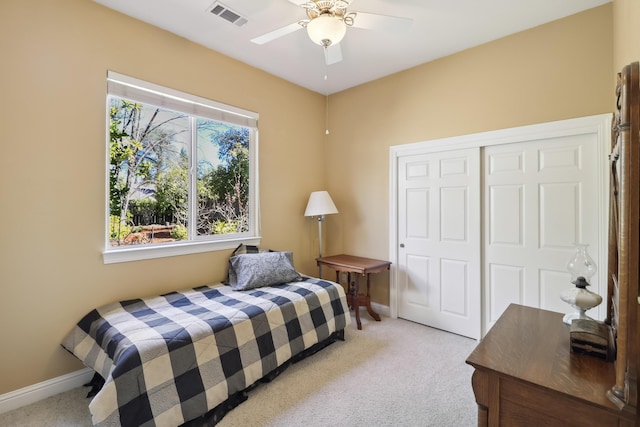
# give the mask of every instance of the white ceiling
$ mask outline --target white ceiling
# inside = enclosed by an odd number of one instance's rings
[[[313,43],[302,29],[262,45],[251,42],[253,38],[306,18],[305,10],[293,3],[301,0],[216,0],[248,20],[243,26],[237,26],[209,12],[215,0],[93,0],[98,3],[181,36],[250,65],[322,94],[330,94],[524,30],[607,3],[612,0],[351,0],[348,11],[412,18],[411,26],[401,31],[393,31],[350,27],[339,46],[344,60],[328,66],[325,63],[323,48]]]

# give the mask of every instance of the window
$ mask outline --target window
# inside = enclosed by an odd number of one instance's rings
[[[236,247],[240,242],[258,244],[257,199],[257,114],[111,72],[107,79],[107,176],[108,180],[105,263],[161,257]]]

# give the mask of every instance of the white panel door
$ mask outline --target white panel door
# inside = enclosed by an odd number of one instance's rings
[[[598,219],[597,172],[597,145],[594,134],[584,134],[484,147],[484,271],[485,331],[489,329],[511,302],[559,312],[571,312],[571,308],[559,299],[560,291],[572,286],[566,264],[571,256],[574,243],[591,244],[591,255],[599,266],[597,246],[599,225]],[[591,290],[598,292],[596,283]]]
[[[398,316],[413,321],[476,339],[481,337],[481,310],[480,173],[480,148],[466,149],[400,157],[398,165],[398,288]]]

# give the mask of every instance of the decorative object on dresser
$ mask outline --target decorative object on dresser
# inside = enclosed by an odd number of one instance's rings
[[[478,407],[478,425],[491,427],[516,425],[640,427],[638,376],[640,365],[639,269],[640,259],[640,64],[634,61],[619,73],[616,91],[617,110],[613,121],[610,181],[607,305],[606,327],[593,335],[602,336],[611,331],[610,345],[616,350],[614,363],[574,351],[570,348],[571,338],[584,338],[585,330],[575,333],[581,323],[572,322],[573,337],[569,326],[560,321],[562,314],[514,304],[510,305],[467,359],[475,369],[472,378],[472,385]],[[591,337],[591,341],[602,344],[603,340]]]
[[[328,192],[326,191],[316,191],[311,193],[304,215],[306,217],[316,217],[318,224],[318,258],[322,258],[322,223],[325,219],[325,216],[329,214],[337,214],[338,211]],[[322,265],[319,264],[319,277],[322,278]]]
[[[359,311],[359,306],[365,306],[369,315],[377,321],[381,320],[379,315],[371,308],[370,285],[370,274],[380,272],[389,269],[392,262],[343,254],[338,255],[318,258],[316,263],[320,266],[325,265],[336,271],[336,282],[340,284],[340,272],[346,272],[348,285],[347,298],[349,307],[354,310],[356,318],[357,327],[360,331],[362,328]],[[359,292],[359,279],[361,275],[366,277],[367,290],[365,295]],[[354,275],[354,281],[350,280],[352,272]]]
[[[601,358],[608,361],[613,361],[615,357],[615,351],[612,345],[613,340],[611,337],[611,328],[607,324],[590,319],[574,319],[571,324],[570,333],[571,351],[574,352]]]
[[[571,282],[576,286],[563,291],[560,295],[561,299],[575,309],[574,313],[566,314],[563,318],[564,323],[571,324],[574,319],[591,319],[584,313],[588,310],[599,305],[602,301],[602,296],[590,291],[585,287],[590,286],[590,280],[597,270],[595,263],[588,253],[586,244],[575,244],[574,254],[567,264],[567,268],[571,275]]]

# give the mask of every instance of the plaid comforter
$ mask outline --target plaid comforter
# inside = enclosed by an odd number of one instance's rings
[[[176,426],[203,415],[235,393],[245,389],[299,353],[349,325],[350,319],[344,291],[339,284],[306,277],[303,281],[238,292],[224,286],[206,286],[156,297],[119,302],[93,310],[80,321],[63,341],[62,346],[105,379],[105,384],[89,405],[94,425],[151,426]]]

